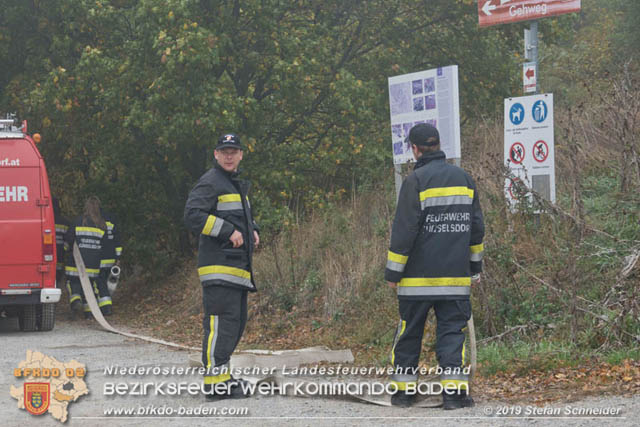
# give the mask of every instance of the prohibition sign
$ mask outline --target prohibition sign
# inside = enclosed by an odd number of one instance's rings
[[[525,149],[522,143],[518,142],[515,142],[511,147],[509,151],[509,156],[512,162],[516,164],[520,164],[523,162],[525,155]]]
[[[518,200],[517,194],[515,195],[514,196],[513,189],[514,185],[519,185],[522,183],[520,179],[521,178],[514,178],[510,180],[510,184],[508,188],[509,194],[512,200]]]
[[[548,146],[545,141],[541,140],[538,140],[533,146],[533,156],[536,161],[541,163],[545,161],[547,158],[549,153],[549,149]]]

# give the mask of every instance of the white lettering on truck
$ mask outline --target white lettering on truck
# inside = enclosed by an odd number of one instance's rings
[[[0,186],[0,202],[28,202],[28,188],[25,186]]]
[[[20,159],[15,159],[11,160],[8,158],[4,158],[6,159],[0,159],[0,166],[20,166]]]

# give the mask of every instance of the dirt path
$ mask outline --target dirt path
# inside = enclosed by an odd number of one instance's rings
[[[312,398],[277,396],[257,396],[250,399],[209,403],[200,396],[185,394],[180,396],[154,395],[153,386],[159,383],[199,383],[200,375],[134,376],[108,376],[104,369],[116,365],[122,367],[161,367],[169,369],[188,366],[188,352],[176,350],[127,338],[100,330],[95,322],[77,321],[58,321],[54,331],[45,333],[20,333],[12,320],[0,319],[0,361],[1,365],[0,386],[0,418],[3,426],[61,425],[48,414],[37,417],[18,409],[16,400],[9,395],[10,385],[22,386],[23,380],[13,377],[13,371],[25,357],[27,350],[39,351],[62,362],[68,362],[73,359],[86,365],[88,373],[85,379],[90,393],[70,405],[68,426],[121,425],[131,426],[162,425],[209,426],[213,423],[227,425],[366,425],[374,424],[449,425],[461,422],[470,425],[510,426],[535,424],[541,426],[561,425],[580,426],[592,425],[603,426],[637,425],[640,415],[640,397],[627,398],[613,396],[566,403],[557,403],[553,407],[560,414],[552,418],[545,414],[533,416],[532,411],[544,409],[525,405],[506,405],[477,396],[475,408],[447,412],[437,409],[413,408],[406,410],[360,403],[342,399]],[[109,383],[152,383],[146,396],[105,396],[105,385]],[[246,414],[212,420],[211,416],[186,418],[182,416],[163,417],[158,413],[163,408],[167,411],[211,411],[213,407],[220,412],[246,411]],[[105,412],[113,409],[148,409],[152,411],[148,416],[161,417],[153,419],[139,416],[125,418],[105,417]],[[567,411],[590,410],[603,410],[608,409],[619,414],[616,418],[571,416],[567,418],[556,418],[566,415]],[[499,411],[517,418],[497,417]]]

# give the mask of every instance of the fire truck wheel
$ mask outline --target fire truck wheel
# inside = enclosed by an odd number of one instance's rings
[[[25,305],[19,313],[19,327],[21,331],[35,331],[37,326],[36,311],[36,305]]]
[[[40,304],[37,308],[37,326],[40,331],[49,331],[54,328],[55,320],[55,310],[56,304]]]

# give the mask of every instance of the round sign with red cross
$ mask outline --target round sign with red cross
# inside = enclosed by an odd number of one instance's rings
[[[515,142],[510,148],[509,152],[509,156],[511,161],[516,164],[522,164],[523,161],[525,156],[525,149],[522,143],[518,142]]]
[[[536,161],[541,163],[545,161],[549,154],[549,149],[547,143],[542,140],[538,140],[533,146],[533,157]]]
[[[521,179],[519,178],[512,178],[509,185],[508,190],[510,196],[512,200],[518,200],[520,194],[516,191],[518,187],[519,186],[523,185]]]

